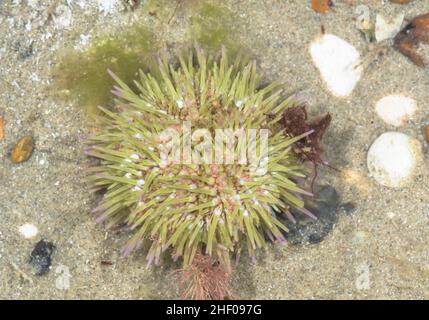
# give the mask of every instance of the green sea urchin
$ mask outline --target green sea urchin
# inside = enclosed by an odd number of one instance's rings
[[[191,264],[195,256],[206,255],[228,267],[231,255],[238,254],[244,249],[254,258],[256,248],[267,248],[267,240],[285,241],[281,229],[288,231],[277,218],[275,212],[287,213],[293,206],[306,214],[312,216],[305,208],[301,195],[311,195],[296,185],[297,177],[304,177],[302,164],[291,147],[298,140],[312,133],[312,130],[296,137],[286,136],[282,129],[282,118],[285,110],[300,103],[294,98],[282,99],[282,87],[274,83],[260,89],[254,63],[245,63],[238,59],[230,65],[223,49],[220,59],[206,55],[198,47],[176,65],[161,58],[157,77],[140,71],[140,78],[134,83],[138,94],[113,74],[118,85],[113,92],[117,97],[115,110],[100,108],[103,112],[100,129],[88,141],[87,154],[101,161],[91,169],[89,180],[94,190],[104,190],[104,196],[95,211],[100,214],[98,221],[105,221],[111,226],[125,223],[134,231],[124,250],[125,254],[141,247],[147,254],[147,265],[157,264],[162,254],[169,249],[174,258],[182,257],[184,269]],[[224,144],[213,143],[214,138],[223,129],[230,133],[245,132],[240,137],[224,140]],[[172,141],[188,141],[191,145],[187,154],[185,146],[172,146]],[[215,155],[219,150],[226,155],[221,162]],[[165,156],[166,145],[170,147],[169,158]],[[227,161],[229,151],[235,155]],[[164,132],[170,133],[168,138],[163,137]],[[205,134],[197,133],[203,127]]]

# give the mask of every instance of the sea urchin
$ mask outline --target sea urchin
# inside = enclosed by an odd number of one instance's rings
[[[254,258],[256,248],[266,248],[268,241],[284,241],[281,229],[288,231],[275,215],[279,212],[288,215],[291,207],[297,208],[305,214],[312,215],[305,209],[301,195],[311,195],[296,185],[297,178],[304,177],[303,166],[291,145],[313,132],[311,131],[295,137],[284,134],[282,124],[284,111],[299,104],[293,97],[282,99],[282,86],[275,83],[260,88],[254,63],[245,63],[238,59],[230,65],[224,49],[218,60],[197,48],[184,58],[180,56],[178,64],[169,63],[166,58],[160,59],[158,75],[140,73],[139,79],[133,83],[138,90],[133,90],[112,73],[117,84],[114,91],[117,98],[114,109],[100,108],[103,112],[100,129],[88,139],[87,154],[100,160],[91,170],[89,181],[94,190],[103,191],[104,195],[95,211],[99,213],[99,221],[106,221],[108,225],[127,224],[133,232],[124,250],[124,254],[140,248],[146,252],[147,266],[158,263],[163,253],[169,251],[175,259],[182,258],[184,268],[190,266],[196,256],[206,255],[229,269],[231,256],[245,250]]]

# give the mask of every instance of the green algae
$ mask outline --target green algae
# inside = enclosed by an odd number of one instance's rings
[[[134,28],[130,31],[114,37],[106,37],[96,40],[85,52],[73,51],[66,52],[62,57],[55,71],[56,79],[55,85],[64,90],[68,91],[70,95],[77,98],[80,104],[84,106],[91,114],[94,113],[98,105],[107,105],[112,99],[111,89],[114,84],[114,80],[109,76],[107,70],[109,69],[122,78],[126,83],[131,85],[139,69],[146,71],[150,70],[154,63],[154,55],[159,47],[153,33],[147,27],[139,26]]]
[[[109,76],[107,70],[111,70],[127,84],[133,87],[133,80],[137,78],[138,70],[149,71],[157,70],[155,57],[162,48],[158,36],[154,30],[145,25],[137,23],[124,32],[119,32],[111,36],[107,36],[95,39],[86,51],[69,50],[62,55],[54,72],[55,78],[54,86],[55,90],[77,99],[79,104],[87,110],[90,115],[98,114],[98,105],[107,106],[113,101],[111,91],[115,81]],[[217,1],[201,0],[147,0],[140,9],[153,18],[161,20],[163,25],[168,28],[172,19],[185,19],[185,37],[176,43],[182,47],[187,47],[197,44],[207,52],[218,52],[222,46],[226,47],[228,54],[233,55],[241,51],[247,54],[248,50],[241,45],[236,33],[232,32],[242,23],[231,10]]]
[[[209,51],[217,51],[221,46],[225,46],[230,53],[236,53],[238,50],[238,45],[239,41],[235,40],[234,33],[230,31],[233,29],[233,19],[234,17],[232,13],[227,7],[221,6],[216,6],[208,2],[204,2],[196,13],[190,19],[191,23],[190,30],[192,39],[205,49]]]

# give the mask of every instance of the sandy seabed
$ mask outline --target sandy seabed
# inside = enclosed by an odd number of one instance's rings
[[[310,1],[298,0],[217,1],[245,20],[246,33],[241,35],[243,43],[252,48],[260,72],[266,80],[278,79],[286,84],[290,92],[303,92],[309,99],[309,112],[312,116],[329,112],[334,119],[324,139],[326,156],[332,166],[354,174],[346,176],[325,168],[320,168],[321,182],[336,187],[342,203],[353,202],[357,208],[352,214],[340,216],[331,233],[319,244],[275,247],[259,256],[256,265],[244,257],[234,271],[233,285],[238,297],[252,299],[384,299],[429,299],[429,180],[426,143],[422,134],[422,124],[429,120],[429,69],[418,68],[393,48],[373,61],[365,70],[353,93],[347,98],[335,98],[328,91],[311,59],[308,48],[323,26],[326,31],[344,39],[356,47],[363,55],[370,50],[369,45],[355,27],[356,5],[363,4],[369,7],[373,15],[379,13],[390,16],[403,12],[407,18],[429,12],[429,0],[417,0],[408,5],[394,5],[386,1],[336,1],[336,11],[318,16],[311,8]],[[24,1],[0,1],[0,114],[6,119],[5,138],[0,143],[0,298],[7,299],[145,298],[150,297],[177,298],[180,292],[167,265],[146,271],[143,254],[135,254],[127,258],[121,257],[120,250],[128,236],[125,232],[112,233],[96,225],[90,212],[95,204],[95,199],[82,181],[88,161],[82,154],[81,136],[87,132],[90,125],[84,111],[73,102],[58,99],[48,87],[52,82],[52,69],[58,61],[58,52],[64,48],[83,45],[80,34],[91,34],[92,38],[129,27],[138,19],[154,25],[160,37],[173,43],[183,35],[186,18],[179,13],[168,25],[163,25],[142,8],[130,13],[121,10],[101,13],[95,5],[83,9],[74,3],[72,22],[68,29],[56,29],[51,21],[42,28],[33,27],[49,7],[48,1],[37,1],[37,7],[31,7]],[[386,130],[403,132],[420,140],[424,148],[425,158],[413,183],[399,191],[382,187],[369,177],[366,162],[367,149],[377,137]],[[416,100],[418,109],[412,120],[398,129],[385,124],[375,113],[375,103],[384,95],[402,93]],[[38,278],[28,263],[29,255],[36,242],[43,237],[56,245],[50,272]],[[24,133],[33,135],[36,142],[34,153],[28,162],[18,165],[11,163],[8,151]],[[17,229],[26,222],[36,225],[39,232],[35,238],[25,239]],[[65,269],[70,286],[62,286]],[[111,261],[113,265],[102,265],[103,260]]]

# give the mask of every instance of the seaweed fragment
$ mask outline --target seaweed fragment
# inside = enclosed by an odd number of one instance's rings
[[[286,135],[294,137],[299,136],[306,132],[313,132],[296,143],[293,148],[296,153],[301,159],[303,161],[309,161],[315,164],[327,164],[322,158],[323,149],[320,144],[324,134],[329,126],[331,121],[331,116],[329,113],[322,117],[311,122],[307,122],[307,113],[304,105],[299,105],[287,109],[284,113],[284,128]]]

